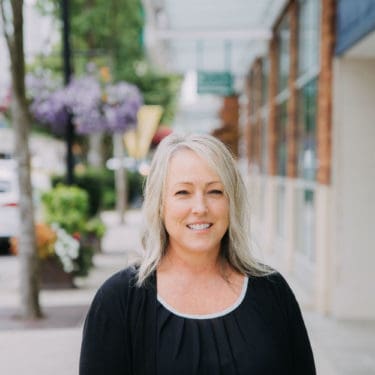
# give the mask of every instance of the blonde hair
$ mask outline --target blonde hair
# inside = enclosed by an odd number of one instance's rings
[[[155,153],[151,164],[150,171],[145,184],[143,209],[144,219],[144,226],[142,238],[143,252],[139,260],[137,282],[139,286],[154,272],[165,253],[168,243],[168,236],[163,223],[163,193],[165,186],[169,163],[174,154],[183,149],[188,149],[194,152],[207,162],[210,167],[217,173],[223,183],[225,192],[229,201],[229,228],[222,241],[221,256],[238,272],[252,276],[260,276],[270,272],[269,268],[257,262],[251,252],[249,206],[245,186],[234,159],[231,153],[222,142],[213,136],[200,134],[180,135],[173,133],[162,140]]]

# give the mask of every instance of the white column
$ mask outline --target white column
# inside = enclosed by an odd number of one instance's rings
[[[375,67],[375,59],[351,59],[346,57],[335,60],[334,69],[334,110],[333,131],[332,184],[333,210],[332,214],[333,254],[333,264],[329,271],[333,274],[332,287],[332,312],[336,317],[345,318],[358,318],[375,319],[374,268],[375,262],[375,222],[374,218],[375,208]]]

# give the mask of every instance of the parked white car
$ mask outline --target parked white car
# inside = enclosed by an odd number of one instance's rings
[[[8,238],[18,234],[19,228],[19,196],[16,169],[15,164],[13,160],[0,160],[0,238]]]

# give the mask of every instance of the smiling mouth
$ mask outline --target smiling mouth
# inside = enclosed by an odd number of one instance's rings
[[[190,229],[195,230],[202,230],[210,228],[212,225],[213,224],[205,223],[203,224],[189,224],[186,226]]]

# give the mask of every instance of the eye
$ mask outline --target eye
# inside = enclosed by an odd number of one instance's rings
[[[218,195],[222,195],[223,193],[223,191],[218,189],[212,189],[214,190],[210,190],[209,193],[209,194]]]
[[[180,190],[176,192],[175,195],[186,195],[190,193],[186,190]]]

